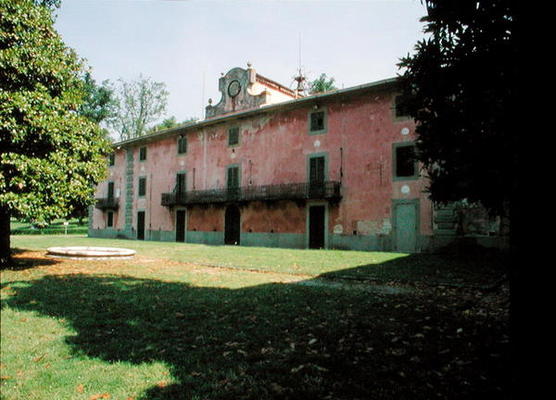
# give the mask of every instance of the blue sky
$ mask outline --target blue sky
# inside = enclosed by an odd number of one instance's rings
[[[396,65],[400,57],[412,52],[416,42],[423,37],[421,18],[426,12],[419,0],[362,0],[356,1],[308,0],[80,0],[62,0],[62,6],[57,12],[56,27],[67,45],[75,49],[88,63],[96,80],[136,79],[140,74],[165,83],[170,93],[166,115],[174,115],[179,121],[191,117],[203,118],[204,108],[211,97],[215,103],[219,101],[218,82],[219,74],[237,66],[245,68],[249,60],[257,72],[287,86],[293,85],[292,79],[299,65],[301,47],[301,65],[307,76],[313,79],[324,73],[335,78],[338,87],[348,87],[395,76],[398,71]]]

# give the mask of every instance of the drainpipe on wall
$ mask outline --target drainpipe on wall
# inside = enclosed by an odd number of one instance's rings
[[[340,184],[342,183],[343,177],[343,147],[340,147]]]

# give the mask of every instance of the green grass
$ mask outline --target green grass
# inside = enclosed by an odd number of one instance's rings
[[[412,255],[399,253],[352,251],[338,250],[300,250],[236,246],[212,246],[182,243],[123,240],[90,238],[83,236],[40,236],[13,236],[11,246],[24,248],[42,250],[54,246],[94,246],[123,247],[136,250],[139,255],[182,262],[242,269],[333,278],[338,277],[357,279],[367,279],[379,281],[446,283],[457,284],[488,284],[499,278],[505,267],[505,259],[498,253],[468,254],[460,257],[434,254],[416,254]]]
[[[317,276],[357,268],[384,268],[409,255],[320,251],[300,251],[219,246],[213,247],[166,243],[103,240],[78,237],[22,236],[12,238],[19,257],[13,267],[1,272],[1,297],[2,305],[0,358],[2,399],[223,399],[432,399],[504,398],[508,390],[504,379],[507,363],[507,317],[491,302],[481,302],[475,292],[425,291],[416,287],[399,295],[383,295],[365,286],[299,285],[303,282],[318,282]],[[122,246],[139,250],[136,259],[116,261],[92,261],[52,260],[22,249],[39,249],[61,244]],[[198,259],[208,263],[236,265],[232,268],[213,268],[183,263]],[[292,275],[304,271],[306,276]]]

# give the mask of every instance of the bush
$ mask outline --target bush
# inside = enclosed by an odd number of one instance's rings
[[[66,234],[66,229],[63,227],[48,227],[46,228],[36,229],[30,228],[25,228],[13,229],[11,232],[12,235],[32,235],[51,234],[49,235]],[[87,225],[82,227],[67,227],[67,233],[70,234],[85,234],[89,231]]]

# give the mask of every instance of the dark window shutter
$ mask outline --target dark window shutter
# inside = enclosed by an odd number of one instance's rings
[[[239,168],[237,167],[230,167],[232,168],[228,168],[228,175],[227,184],[228,188],[235,188],[239,187]]]
[[[325,157],[315,157],[310,159],[310,183],[314,184],[315,183],[323,183],[325,180]]]
[[[145,147],[141,147],[140,149],[139,156],[139,160],[142,161],[146,160],[147,156],[147,148]]]
[[[319,131],[324,129],[324,114],[323,110],[318,112],[314,112],[310,114],[310,130],[313,131]]]
[[[186,174],[184,173],[178,173],[176,176],[176,192],[181,193],[185,192],[186,190]]]
[[[180,136],[178,139],[178,154],[183,154],[187,152],[187,140],[186,136]]]
[[[138,195],[141,196],[145,196],[146,194],[146,178],[142,177],[143,178],[139,178],[139,182]]]
[[[237,145],[239,142],[239,128],[237,127],[233,127],[228,130],[228,145]]]

